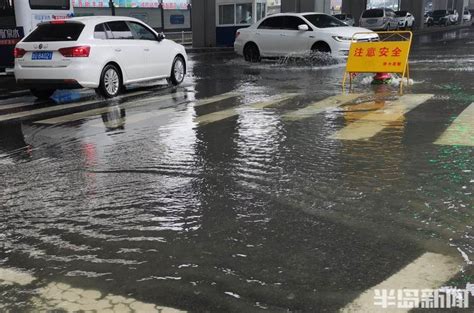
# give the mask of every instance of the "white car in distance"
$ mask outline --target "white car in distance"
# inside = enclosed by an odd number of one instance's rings
[[[472,20],[472,16],[470,11],[466,8],[463,11],[463,22],[470,22]]]
[[[398,27],[401,28],[406,29],[410,28],[411,29],[413,28],[415,23],[415,19],[413,15],[410,12],[406,11],[395,11],[397,22],[398,20]]]
[[[398,21],[394,11],[388,8],[376,8],[372,9],[368,9],[363,12],[359,21],[359,26],[367,28],[372,30],[381,31],[387,31],[394,30],[398,29]]]
[[[185,77],[187,57],[184,47],[170,40],[165,39],[163,35],[156,32],[150,27],[137,19],[124,17],[96,16],[94,17],[81,17],[42,23],[34,30],[16,45],[14,52],[15,58],[15,66],[14,71],[17,82],[21,85],[28,87],[37,98],[47,99],[58,89],[95,88],[98,93],[106,97],[113,97],[119,94],[125,85],[140,82],[159,79],[168,79],[170,83],[177,85],[181,83]]]
[[[268,58],[285,56],[290,55],[305,55],[310,52],[319,52],[331,54],[334,57],[347,57],[354,34],[363,32],[364,34],[357,35],[356,39],[359,41],[378,41],[379,38],[377,34],[367,29],[355,27],[351,27],[334,17],[323,13],[283,13],[269,16],[249,27],[237,30],[234,48],[237,54],[244,56],[245,60],[251,62],[258,62],[263,58]]]

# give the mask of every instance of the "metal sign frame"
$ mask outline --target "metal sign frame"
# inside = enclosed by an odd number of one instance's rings
[[[350,83],[350,88],[352,88],[352,85],[354,74],[363,73],[398,73],[402,74],[402,78],[400,82],[400,93],[404,92],[403,91],[403,78],[407,78],[408,82],[410,78],[409,55],[411,50],[413,35],[412,31],[383,31],[378,33],[380,40],[373,42],[363,42],[356,39],[358,35],[369,35],[374,33],[372,32],[360,32],[353,34],[351,44],[351,46],[343,79],[343,90],[345,90],[346,82],[348,76]],[[405,57],[401,61],[403,62],[403,66],[402,70],[396,71],[390,71],[390,69],[372,69],[369,71],[354,71],[349,69],[350,62],[352,57],[354,57],[352,53],[355,47],[359,45],[367,45],[381,42],[391,43],[398,42],[408,42],[408,50]]]

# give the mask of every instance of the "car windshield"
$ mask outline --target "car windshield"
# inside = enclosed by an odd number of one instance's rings
[[[362,18],[377,18],[382,17],[384,16],[384,12],[383,9],[370,9],[363,12]]]
[[[346,17],[346,15],[344,14],[338,14],[334,15],[334,17],[340,20],[344,20]]]
[[[446,15],[446,10],[436,10],[433,12],[433,16],[442,16]]]
[[[85,25],[80,23],[51,23],[41,24],[23,41],[28,42],[36,42],[41,41],[45,42],[62,41],[76,41],[79,37]]]
[[[395,13],[397,17],[403,17],[407,16],[407,13],[409,12],[405,11],[396,11]]]
[[[303,16],[311,23],[318,28],[342,27],[347,27],[348,25],[334,17],[324,14],[309,14]]]

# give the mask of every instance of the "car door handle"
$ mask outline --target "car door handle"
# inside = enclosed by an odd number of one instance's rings
[[[123,49],[116,48],[115,51],[117,52],[121,52],[122,50]]]
[[[284,34],[280,34],[280,36],[285,37],[287,36]]]
[[[143,50],[147,52],[151,50],[149,48],[145,48],[145,49]]]

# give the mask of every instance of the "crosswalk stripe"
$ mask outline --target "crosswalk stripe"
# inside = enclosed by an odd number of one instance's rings
[[[365,312],[363,313],[395,312],[399,313],[404,312],[409,312],[410,309],[396,308],[397,301],[395,301],[395,307],[391,306],[387,308],[375,304],[381,302],[379,292],[394,290],[396,298],[398,290],[431,290],[439,288],[458,273],[461,263],[458,259],[449,256],[427,252],[390,277],[386,280],[362,293],[359,297],[339,311],[342,313],[350,313]]]
[[[102,114],[110,112],[110,107],[104,107],[102,108],[94,109],[81,112],[74,113],[67,115],[42,120],[34,122],[40,124],[48,124],[52,125],[80,120],[88,117]],[[119,108],[128,108],[142,106],[156,102],[159,102],[171,99],[174,97],[181,97],[186,94],[183,92],[178,92],[178,93],[163,95],[150,98],[141,99],[136,101],[119,105]]]
[[[18,102],[4,105],[0,105],[0,111],[5,110],[20,108],[28,106],[32,106],[44,104],[50,102],[48,99],[47,101],[33,102]]]
[[[72,103],[61,105],[56,105],[48,107],[37,109],[21,112],[13,113],[1,116],[0,117],[0,122],[3,122],[29,118],[42,114],[56,112],[68,109],[78,108],[92,104],[98,104],[102,102],[97,99],[88,101],[82,102]],[[130,93],[114,98],[115,100],[132,97],[133,96],[137,96],[142,94],[149,93],[148,91],[137,91],[139,92]]]
[[[176,111],[174,107],[172,108],[160,109],[159,111],[151,112],[146,112],[134,114],[130,116],[125,116],[123,119],[123,123],[127,125],[127,126],[148,120],[150,119],[159,117],[164,115],[171,114]],[[111,121],[107,122],[99,121],[95,120],[87,124],[88,127],[102,127],[105,125],[107,127],[111,126]]]
[[[194,106],[197,107],[202,106],[213,103],[221,101],[232,98],[238,97],[240,94],[233,92],[229,92],[227,93],[226,93],[218,95],[208,98],[202,99],[197,101]]]
[[[333,139],[346,140],[357,140],[368,139],[374,136],[388,126],[390,122],[393,122],[403,117],[407,113],[434,96],[431,94],[418,94],[414,95],[404,95],[395,101],[387,101],[383,108],[362,117],[358,120],[348,125],[329,137]]]
[[[294,121],[303,119],[308,118],[324,111],[329,108],[333,107],[337,107],[350,102],[362,96],[361,94],[343,94],[329,97],[320,101],[315,102],[301,109],[284,114],[283,117],[284,120]]]
[[[7,105],[21,103],[29,102],[33,104],[35,100],[35,98],[34,97],[29,95],[25,96],[17,97],[11,97],[11,94],[10,97],[2,98],[0,98],[0,108],[2,108]]]
[[[438,145],[453,145],[474,146],[474,103],[472,103],[460,114],[448,128],[434,143]]]
[[[202,125],[213,123],[239,114],[237,108],[228,109],[199,116],[195,118],[195,122]],[[278,98],[266,101],[257,102],[252,104],[243,106],[243,108],[263,109],[269,107],[274,106],[289,99],[296,97],[299,94],[282,94]]]

